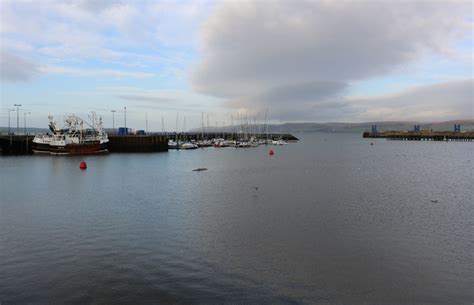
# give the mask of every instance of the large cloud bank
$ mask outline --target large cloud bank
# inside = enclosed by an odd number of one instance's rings
[[[269,107],[279,116],[285,119],[336,119],[342,115],[351,116],[349,109],[356,110],[355,101],[346,96],[347,89],[354,81],[362,81],[384,76],[421,59],[428,53],[449,57],[456,57],[455,43],[471,35],[471,2],[413,2],[409,1],[375,2],[343,1],[261,1],[225,1],[216,10],[202,29],[200,49],[202,60],[192,73],[193,88],[199,92],[225,98],[232,107],[258,110]],[[417,97],[416,103],[423,101],[425,107],[430,106],[430,92],[424,87],[410,89],[428,94],[423,98]],[[452,93],[452,85],[450,81],[446,86],[440,85],[441,90]],[[461,86],[468,88],[473,84],[469,81],[460,81]],[[461,109],[465,110],[470,101],[463,99]],[[360,118],[370,116],[359,109],[358,114]],[[436,106],[451,107],[447,100],[445,104],[436,102]],[[470,95],[457,94],[472,99],[472,90]],[[398,103],[393,99],[393,107]],[[414,112],[411,117],[418,117]]]

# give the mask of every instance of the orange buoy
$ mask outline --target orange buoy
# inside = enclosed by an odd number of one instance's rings
[[[87,165],[85,161],[81,161],[79,166],[81,170],[85,170],[87,167]]]
[[[271,149],[270,148],[269,153],[270,156],[274,155],[274,153],[273,149]]]

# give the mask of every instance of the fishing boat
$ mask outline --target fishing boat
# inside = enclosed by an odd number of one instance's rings
[[[97,116],[94,111],[89,117],[91,122],[89,123],[74,115],[68,116],[64,121],[64,128],[58,128],[57,123],[52,116],[48,116],[50,133],[36,135],[32,142],[32,147],[33,153],[38,154],[69,155],[78,155],[108,153],[109,138],[103,129],[102,118]],[[84,128],[85,123],[89,128]]]

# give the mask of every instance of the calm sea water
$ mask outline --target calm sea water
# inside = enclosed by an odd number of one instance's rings
[[[80,157],[62,157],[36,156],[0,158],[0,304],[216,304],[225,303],[270,304],[472,304],[474,300],[474,222],[473,161],[474,143],[408,142],[362,139],[359,134],[300,134],[300,143],[273,148],[276,155],[268,156],[268,147],[241,149],[227,148],[147,154],[115,154],[84,158],[90,167],[85,171],[79,170]],[[207,167],[209,171],[193,172],[196,167]]]

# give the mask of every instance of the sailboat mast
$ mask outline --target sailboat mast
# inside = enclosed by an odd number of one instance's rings
[[[186,136],[186,116],[184,116],[183,129],[184,142],[185,141],[187,141]]]
[[[264,125],[265,131],[265,135],[266,145],[268,141],[268,126],[267,122],[268,118],[268,108],[266,109],[265,118],[265,127]]]
[[[233,116],[231,113],[231,125],[233,129],[232,134],[232,140],[234,140],[235,132],[235,128],[233,120]]]
[[[204,114],[202,111],[202,133],[201,138],[203,141],[204,137]]]
[[[178,114],[177,112],[176,121],[176,133],[175,131],[176,135],[176,143],[178,143],[178,125],[179,123],[178,118]]]

